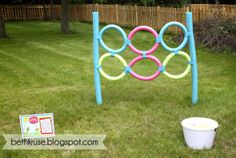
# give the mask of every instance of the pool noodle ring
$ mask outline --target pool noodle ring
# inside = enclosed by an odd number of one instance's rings
[[[128,41],[129,40],[131,41],[133,37],[138,31],[145,30],[153,34],[153,35],[156,39],[158,38],[158,34],[157,33],[153,28],[146,26],[139,26],[135,28],[129,33],[128,37]],[[159,44],[158,43],[157,41],[152,48],[150,50],[144,51],[139,50],[133,46],[131,42],[130,43],[129,45],[128,45],[131,50],[136,53],[140,55],[141,55],[145,52],[146,55],[148,55],[152,53],[157,49]]]
[[[182,49],[183,49],[186,44],[187,44],[188,40],[188,32],[185,26],[182,24],[178,22],[172,21],[174,22],[170,22],[164,25],[160,31],[159,36],[160,42],[163,47],[168,50],[172,52],[177,52]],[[181,44],[177,47],[176,48],[172,48],[166,45],[166,43],[164,41],[163,36],[165,32],[170,26],[176,26],[180,27],[182,31],[183,31],[185,35],[183,40]]]
[[[125,71],[120,74],[121,75],[115,76],[111,76],[107,74],[103,71],[102,67],[101,67],[104,60],[106,58],[111,56],[116,58],[122,63],[125,68],[127,65],[126,61],[119,55],[117,54],[105,53],[107,54],[102,55],[100,59],[99,60],[98,65],[98,69],[101,75],[107,79],[110,80],[118,80],[122,78],[126,75],[126,72]]]
[[[99,41],[103,48],[110,53],[119,53],[125,50],[127,46],[127,38],[126,34],[122,28],[116,25],[112,24],[105,26],[100,32],[99,37]],[[123,44],[121,48],[117,49],[113,49],[108,47],[104,42],[102,38],[105,31],[109,30],[107,29],[113,29],[119,32],[120,33],[121,33],[123,40]]]
[[[153,52],[157,49],[158,45],[158,42],[156,42],[152,48],[150,50],[146,51],[142,51],[137,49],[131,43],[128,43],[129,48],[136,53],[143,56],[139,56],[134,59],[129,63],[128,68],[129,66],[131,68],[135,63],[145,58],[148,59],[152,60],[158,65],[159,69],[157,72],[150,76],[141,76],[134,72],[130,69],[129,73],[134,77],[140,80],[148,81],[154,79],[160,75],[162,66],[163,66],[164,70],[163,69],[163,74],[170,78],[177,79],[181,78],[188,74],[191,68],[191,65],[189,64],[186,69],[182,74],[178,75],[173,75],[165,71],[165,68],[170,59],[174,57],[175,55],[179,54],[183,56],[187,59],[190,64],[191,60],[191,59],[188,54],[182,51],[178,51],[178,50],[183,48],[186,44],[188,40],[188,33],[186,27],[182,24],[178,22],[168,22],[161,30],[159,36],[159,40],[157,40],[158,39],[158,35],[156,31],[150,27],[146,26],[139,26],[132,30],[128,36],[128,40],[125,33],[122,28],[114,24],[108,25],[102,29],[99,35],[99,40],[104,49],[111,53],[108,53],[104,54],[100,59],[98,65],[99,71],[101,75],[110,80],[118,80],[122,78],[126,75],[126,71],[122,72],[120,75],[116,76],[111,76],[105,73],[101,67],[103,61],[106,57],[113,56],[120,60],[124,67],[127,67],[127,63],[126,62],[120,55],[116,54],[117,53],[121,52],[125,49],[127,45],[127,41],[131,41],[131,40],[137,31],[144,30],[149,31],[155,37],[157,41],[161,41],[160,42],[164,48],[172,52],[164,61],[163,64],[154,56],[148,54],[154,53]],[[185,34],[185,36],[183,42],[176,48],[171,48],[166,45],[163,39],[163,34],[171,25],[178,26],[182,29]],[[109,29],[114,29],[121,33],[122,36],[124,41],[123,46],[119,49],[115,50],[110,48],[106,45],[102,39],[103,33]]]
[[[178,75],[174,75],[167,72],[168,71],[163,71],[163,74],[170,78],[174,79],[178,79],[182,78],[188,74],[191,68],[191,60],[190,56],[186,53],[182,51],[180,51],[176,54],[172,53],[168,55],[164,61],[163,62],[162,66],[165,67],[166,67],[167,64],[170,60],[171,59],[176,55],[181,55],[185,57],[187,59],[188,63],[188,64],[184,72]]]
[[[156,78],[160,75],[160,70],[156,71],[153,75],[149,76],[142,76],[132,71],[130,71],[130,74],[134,77],[140,80],[144,81],[148,81],[152,80]],[[149,59],[155,62],[159,68],[162,66],[162,65],[159,59],[158,60],[155,56],[149,55],[148,55],[145,57],[145,59]],[[143,59],[144,59],[143,56],[139,56],[135,58],[129,63],[128,67],[129,66],[131,69],[133,65],[137,62]]]

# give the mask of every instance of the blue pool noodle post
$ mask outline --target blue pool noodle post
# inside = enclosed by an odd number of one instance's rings
[[[192,103],[195,104],[197,103],[198,97],[198,75],[197,64],[196,53],[194,37],[193,29],[193,25],[192,14],[191,12],[187,12],[186,15],[186,21],[187,27],[189,34],[189,46],[191,58],[192,66]]]
[[[98,70],[98,66],[99,58],[99,27],[99,14],[98,12],[94,12],[92,13],[93,17],[93,56],[94,72],[94,77],[95,87],[96,99],[96,103],[99,105],[103,104],[102,103],[102,94],[101,87],[100,74]]]

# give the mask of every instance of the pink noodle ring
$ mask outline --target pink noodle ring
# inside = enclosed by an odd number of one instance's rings
[[[131,41],[136,32],[143,30],[145,30],[151,33],[152,33],[155,38],[158,38],[158,34],[157,33],[153,28],[146,26],[139,26],[135,28],[130,32],[130,34],[128,36],[128,40],[130,40]],[[129,44],[129,48],[136,53],[140,55],[142,55],[144,51],[146,54],[147,55],[148,55],[154,52],[157,48],[159,44],[157,43],[159,42],[155,42],[154,46],[149,50],[145,51],[137,50],[139,49],[135,48],[132,44]]]
[[[132,76],[140,80],[147,81],[153,80],[154,79],[160,75],[160,70],[156,71],[153,75],[149,76],[143,76],[139,75],[136,73],[132,71],[130,73]],[[155,56],[149,55],[147,55],[146,58],[154,61],[158,66],[160,68],[162,65],[159,59],[158,60]],[[128,67],[129,65],[130,69],[135,63],[143,59],[143,56],[139,56],[135,58],[129,63]]]

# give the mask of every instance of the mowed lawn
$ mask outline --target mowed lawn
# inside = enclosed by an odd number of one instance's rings
[[[42,158],[77,157],[117,157],[121,158],[126,157],[200,157],[227,157],[232,158],[236,156],[236,53],[216,53],[207,49],[197,48],[197,56],[199,72],[199,103],[195,106],[191,105],[191,72],[184,79],[176,80],[168,78],[162,74],[151,82],[140,81],[129,75],[118,81],[111,81],[101,78],[104,104],[98,107],[95,102],[93,75],[92,36],[92,24],[74,22],[70,25],[74,33],[70,35],[61,35],[59,22],[11,22],[6,25],[10,39],[0,40],[0,134],[20,134],[19,115],[23,114],[46,113],[54,112],[56,134],[106,134],[105,144],[108,150],[35,150],[1,150],[0,156],[5,158],[16,157],[38,157]],[[185,144],[180,123],[183,119],[192,116],[209,117],[218,121],[221,126],[217,131],[217,135],[213,148],[209,150],[194,151],[188,148]],[[152,46],[154,38],[148,33],[142,32],[135,35],[134,45],[141,49],[148,49]],[[132,70],[140,74],[149,75],[155,72],[157,68],[153,62],[146,60],[137,63]],[[112,75],[117,75],[123,70],[122,65],[114,58],[108,58],[104,63],[104,71]],[[183,72],[187,62],[180,56],[176,56],[167,66],[168,71],[175,74]],[[117,48],[121,46],[122,40],[118,33],[114,31],[105,32],[104,40],[112,47]],[[119,54],[129,63],[136,55],[127,48],[125,52]],[[154,53],[162,62],[169,52],[165,51],[161,47]],[[0,149],[5,143],[3,137],[0,138]],[[130,33],[130,29],[125,29],[126,33]],[[101,55],[106,52],[101,48]],[[170,34],[165,39],[170,40]]]

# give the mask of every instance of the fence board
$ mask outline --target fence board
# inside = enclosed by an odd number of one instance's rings
[[[100,14],[100,22],[105,23],[114,23],[123,26],[129,26],[133,27],[139,25],[147,25],[152,27],[156,29],[160,29],[164,24],[170,21],[177,21],[185,23],[185,12],[191,10],[193,14],[194,23],[198,23],[208,17],[214,16],[218,16],[231,17],[236,21],[236,5],[225,5],[203,4],[191,4],[191,6],[180,8],[173,8],[154,6],[156,7],[137,6],[133,6],[129,5],[125,6],[119,5],[111,5],[89,4],[83,4],[81,5],[70,5],[70,20],[75,20],[91,22],[92,20],[92,11],[98,10]],[[61,9],[61,5],[45,5],[45,10],[43,5],[0,5],[2,15],[5,20],[45,20],[49,19],[53,20],[56,19],[60,19]],[[175,28],[171,28],[172,31],[180,31]]]

